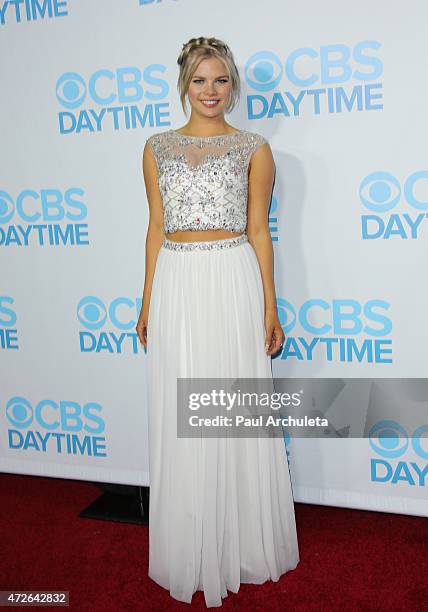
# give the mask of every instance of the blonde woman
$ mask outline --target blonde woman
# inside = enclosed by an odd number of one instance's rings
[[[277,582],[282,574],[298,566],[299,556],[291,482],[283,438],[259,437],[178,437],[177,432],[177,378],[239,377],[272,379],[271,356],[280,349],[285,338],[278,317],[273,276],[273,249],[267,220],[275,170],[271,148],[263,135],[234,127],[224,120],[240,98],[240,78],[229,46],[216,38],[198,37],[184,44],[178,59],[179,73],[178,87],[183,108],[187,116],[186,95],[192,111],[185,126],[161,131],[148,137],[143,154],[143,171],[150,215],[146,241],[146,266],[142,307],[136,329],[147,354],[147,394],[149,439],[150,498],[149,525],[149,576],[178,600],[191,603],[193,592],[203,590],[207,607],[220,606],[228,591],[237,592],[241,583],[262,583],[270,579]]]

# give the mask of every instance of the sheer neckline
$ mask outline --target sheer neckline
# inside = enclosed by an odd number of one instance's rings
[[[200,136],[188,135],[180,133],[176,130],[172,129],[170,131],[174,134],[180,137],[187,139],[204,140],[208,140],[228,137],[229,136],[234,136],[234,135],[242,133],[242,130],[236,130],[232,132],[222,134],[218,135],[206,136]]]

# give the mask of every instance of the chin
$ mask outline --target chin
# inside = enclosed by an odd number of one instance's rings
[[[224,113],[224,109],[223,105],[216,106],[216,107],[212,109],[205,107],[202,104],[202,110],[200,104],[198,108],[205,112],[204,114],[209,115],[207,116],[219,115]]]

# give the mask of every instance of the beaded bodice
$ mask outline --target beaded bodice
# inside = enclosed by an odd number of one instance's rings
[[[244,130],[239,130],[223,135],[203,137],[183,135],[171,129],[150,136],[146,141],[151,147],[158,167],[158,183],[163,202],[164,222],[164,233],[172,233],[176,231],[191,231],[217,229],[223,229],[235,232],[245,232],[247,221],[248,172],[250,158],[255,150],[261,145],[268,142],[262,135]]]

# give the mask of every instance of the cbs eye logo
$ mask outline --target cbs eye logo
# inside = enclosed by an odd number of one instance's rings
[[[428,200],[418,199],[418,194],[425,189],[426,193],[428,181],[428,171],[422,170],[413,173],[407,178],[402,186],[400,182],[395,176],[390,173],[381,171],[374,172],[365,177],[360,184],[359,193],[360,200],[365,207],[372,212],[379,213],[385,213],[395,208],[403,196],[406,202],[413,208],[419,211],[428,212]]]
[[[119,297],[114,299],[107,305],[95,295],[88,295],[81,299],[77,306],[77,317],[82,326],[88,330],[94,331],[99,330],[104,327],[107,322],[119,330],[125,331],[134,330],[135,324],[138,317],[138,300],[132,300],[126,297]]]
[[[17,396],[10,399],[6,406],[6,415],[9,422],[15,427],[19,429],[25,429],[29,427],[33,421],[33,408],[29,401],[22,397]]]
[[[56,95],[59,102],[64,108],[75,109],[81,106],[87,95],[87,88],[84,79],[78,73],[72,72],[66,72],[58,80],[56,86]]]
[[[77,316],[79,321],[82,325],[84,327],[91,330],[97,330],[102,328],[106,322],[108,313],[106,307],[102,301],[95,296],[87,296],[79,302],[77,310]]]
[[[407,432],[402,425],[393,420],[382,420],[373,425],[369,432],[369,442],[372,449],[380,456],[386,459],[395,459],[405,454],[409,447],[409,437]],[[416,454],[424,460],[428,460],[428,443],[427,439],[428,433],[428,425],[422,425],[414,431],[410,439],[411,446]],[[426,448],[423,447],[422,442],[425,438]]]
[[[284,333],[285,334],[290,333],[293,329],[296,323],[297,317],[296,311],[293,305],[289,301],[282,298],[277,298],[277,307],[279,320]]]
[[[8,193],[4,191],[0,191],[0,224],[5,224],[9,222],[13,218],[15,211],[15,206],[14,202],[12,198]]]
[[[252,55],[248,60],[245,66],[245,75],[247,82],[254,90],[265,93],[275,89],[279,84],[283,76],[283,70],[282,65],[278,57],[273,53],[269,51],[261,51]]]

